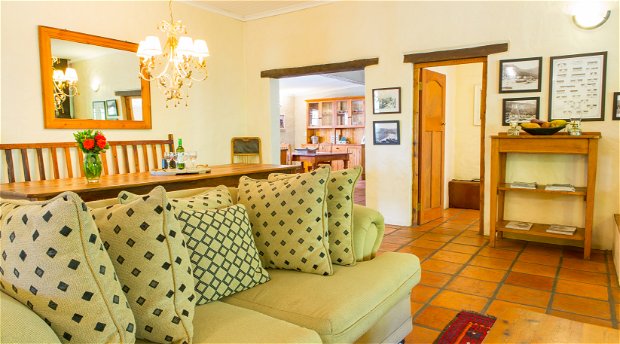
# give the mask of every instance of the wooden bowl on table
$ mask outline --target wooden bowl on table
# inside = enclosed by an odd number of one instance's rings
[[[521,127],[521,129],[531,135],[551,135],[556,133],[560,131],[566,127],[566,125],[563,126],[542,128],[527,128]]]

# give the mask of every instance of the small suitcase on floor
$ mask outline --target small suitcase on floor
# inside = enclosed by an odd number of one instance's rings
[[[449,207],[453,208],[472,209],[479,210],[480,206],[480,181],[451,180],[448,185],[449,197]]]

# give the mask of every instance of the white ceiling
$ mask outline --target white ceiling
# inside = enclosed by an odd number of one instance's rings
[[[257,19],[301,10],[325,4],[333,1],[265,1],[261,0],[241,1],[234,0],[222,1],[211,1],[185,0],[185,2],[204,9],[240,20],[245,21]]]
[[[126,53],[128,52],[115,49],[102,47],[94,45],[80,43],[56,39],[51,39],[52,56],[72,60],[73,62],[81,60],[91,59],[105,55],[119,53]]]
[[[346,89],[359,88],[363,93],[364,85],[364,71],[354,71],[356,72],[335,73],[331,74],[303,76],[299,77],[283,78],[279,79],[279,87],[281,96],[288,96],[309,95],[328,92],[333,92]]]

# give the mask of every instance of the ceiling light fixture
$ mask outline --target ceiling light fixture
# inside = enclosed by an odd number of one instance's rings
[[[139,44],[137,55],[140,59],[140,77],[148,81],[156,81],[158,86],[162,89],[166,98],[166,107],[171,103],[176,107],[184,99],[187,107],[187,100],[193,81],[204,81],[208,76],[205,58],[209,56],[209,51],[205,40],[193,39],[187,36],[187,31],[181,20],[174,21],[172,13],[172,1],[169,0],[170,22],[163,20],[157,28],[167,36],[163,51],[159,38],[155,36],[148,36]]]
[[[572,12],[573,12],[572,19],[574,24],[581,29],[591,30],[602,26],[609,18],[611,14],[611,11],[605,8],[602,3],[596,2],[581,2],[574,5]]]
[[[72,97],[78,94],[77,84],[78,78],[77,71],[73,68],[67,67],[63,73],[63,71],[52,67],[53,72],[52,76],[54,85],[54,101],[56,110],[60,110],[64,114],[64,109],[63,104],[68,97]],[[52,66],[59,63],[60,59],[52,56]]]

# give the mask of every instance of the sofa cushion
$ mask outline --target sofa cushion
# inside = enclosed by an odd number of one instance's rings
[[[185,241],[163,187],[158,186],[147,195],[137,198],[130,202],[100,209],[93,209],[92,213],[99,228],[106,249],[111,258],[137,322],[137,337],[160,343],[169,342],[190,342],[193,334],[192,321],[195,303],[193,275],[188,253],[185,247]]]
[[[326,211],[327,183],[330,168],[320,168],[310,173],[297,175],[290,179],[274,181],[256,180],[243,176],[240,180],[238,195],[238,203],[245,205],[248,212],[256,244],[264,266],[274,268],[295,270],[324,275],[331,275],[333,271],[329,254],[329,244]]]
[[[4,320],[0,322],[0,343],[44,343],[51,344],[60,343],[58,337],[54,332],[51,327],[46,324],[37,314],[15,299],[0,291],[0,319]],[[28,329],[26,332],[22,326],[15,326],[18,324],[28,324]]]
[[[194,194],[184,195],[180,197],[173,197],[168,195],[169,199],[177,214],[181,210],[185,209],[196,210],[214,209],[233,205],[233,201],[230,193],[227,187],[222,185]],[[120,191],[118,198],[121,203],[126,203],[131,201],[140,196],[126,191]]]
[[[197,297],[196,305],[200,305],[218,300],[224,297],[253,287],[269,280],[269,275],[262,265],[254,241],[247,213],[243,205],[236,205],[214,210],[197,211],[181,210],[178,214],[178,218],[181,224],[182,231],[186,238],[187,246],[193,266],[193,273],[195,280],[195,293]]]
[[[320,343],[321,339],[317,333],[311,330],[277,319],[268,316],[252,310],[217,301],[196,307],[194,321],[194,343]],[[149,342],[137,340],[136,344],[143,344]]]
[[[413,286],[420,281],[420,268],[419,259],[411,254],[387,252],[372,260],[358,263],[353,267],[334,266],[334,274],[328,277],[278,270],[270,270],[271,281],[267,283],[222,299],[224,302],[254,310],[279,319],[316,331],[324,342],[353,342],[367,331],[396,304],[410,293]]]
[[[344,170],[332,171],[329,176],[327,204],[328,218],[329,242],[329,250],[331,258],[333,264],[344,265],[354,265],[356,261],[353,239],[353,211],[354,201],[353,197],[356,183],[362,172],[362,167],[358,166],[353,168]],[[280,180],[290,178],[294,176],[290,174],[274,174],[269,174],[269,180]]]
[[[0,247],[2,251],[0,263],[0,286],[4,292],[26,305],[49,325],[62,342],[132,342],[135,337],[135,320],[116,275],[110,258],[105,251],[96,226],[84,202],[75,193],[65,192],[48,201],[40,202],[24,202],[5,200],[1,202]],[[28,324],[28,319],[22,319],[23,324]]]

